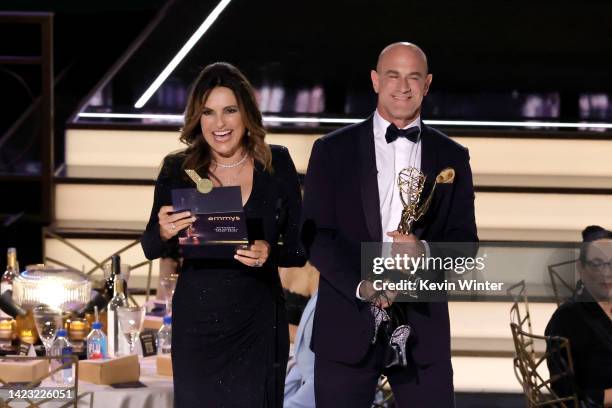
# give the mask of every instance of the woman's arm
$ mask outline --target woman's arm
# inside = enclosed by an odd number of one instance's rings
[[[171,168],[174,164],[168,155],[165,159],[155,184],[154,198],[149,220],[145,230],[141,239],[141,245],[147,259],[152,260],[161,257],[170,256],[178,249],[178,240],[176,236],[167,240],[162,239],[160,232],[159,215],[160,209],[164,206],[171,205],[170,181],[171,175]]]
[[[612,388],[611,388],[604,390],[604,408],[611,408],[612,406]]]
[[[606,408],[612,408],[612,388],[611,388],[604,390],[604,396],[603,407]]]

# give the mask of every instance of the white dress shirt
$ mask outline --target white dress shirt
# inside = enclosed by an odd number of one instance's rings
[[[397,230],[403,208],[400,197],[397,182],[398,175],[401,170],[408,167],[414,167],[420,170],[421,166],[421,142],[419,138],[416,144],[404,137],[399,137],[391,143],[387,143],[385,136],[387,128],[391,123],[385,119],[376,111],[373,118],[373,125],[378,186],[379,194],[380,212],[382,224],[382,242],[389,242],[394,240],[385,233]],[[407,129],[411,127],[420,127],[420,116],[403,129]]]
[[[417,144],[403,137],[399,137],[391,143],[387,143],[385,136],[387,128],[391,123],[382,117],[376,109],[373,118],[373,127],[379,197],[382,232],[381,242],[393,242],[393,238],[388,236],[387,233],[397,230],[400,221],[403,208],[399,193],[397,182],[398,175],[401,170],[408,167],[414,167],[421,170],[421,142],[420,133]],[[420,115],[415,120],[402,129],[407,129],[415,126],[420,128]],[[356,297],[360,299],[365,300],[359,293],[360,282],[356,290]]]

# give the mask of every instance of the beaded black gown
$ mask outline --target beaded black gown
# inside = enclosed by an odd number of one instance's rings
[[[173,300],[172,350],[175,407],[282,407],[284,381],[288,354],[288,327],[282,291],[277,267],[303,266],[305,260],[300,250],[298,234],[301,208],[301,194],[296,170],[286,148],[272,145],[273,172],[266,171],[256,162],[254,170],[252,192],[244,207],[250,241],[264,238],[272,247],[268,261],[260,268],[248,267],[235,260],[184,259]],[[160,239],[157,213],[162,205],[171,205],[171,189],[193,187],[193,183],[183,175],[182,165],[185,155],[180,153],[167,156],[155,185],[154,201],[150,219],[142,239],[142,246],[148,259],[163,256],[178,246],[176,238],[165,242]]]

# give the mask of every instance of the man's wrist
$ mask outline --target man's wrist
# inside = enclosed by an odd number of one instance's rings
[[[423,244],[425,252],[425,254],[424,254],[426,258],[429,258],[431,254],[431,251],[429,245],[425,240],[424,240],[419,241]]]
[[[361,296],[360,289],[363,283],[367,281],[363,280],[361,281],[360,281],[356,289],[356,298],[362,301],[366,301],[367,300],[365,297]]]

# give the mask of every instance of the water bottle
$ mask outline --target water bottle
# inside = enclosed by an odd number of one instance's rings
[[[88,335],[86,339],[87,347],[87,359],[93,360],[106,358],[108,354],[107,351],[107,339],[105,335],[102,330],[102,322],[97,321],[92,324],[92,330]]]
[[[157,342],[158,354],[171,354],[171,338],[172,334],[171,321],[171,316],[165,316],[163,319],[163,325],[159,330],[157,334]]]
[[[50,356],[58,358],[51,360],[51,370],[55,369],[65,363],[72,363],[72,347],[66,336],[67,334],[65,329],[58,330],[56,339],[53,341],[50,352]],[[72,384],[74,376],[73,375],[73,363],[53,374],[52,378],[54,382],[63,385],[68,385]]]

